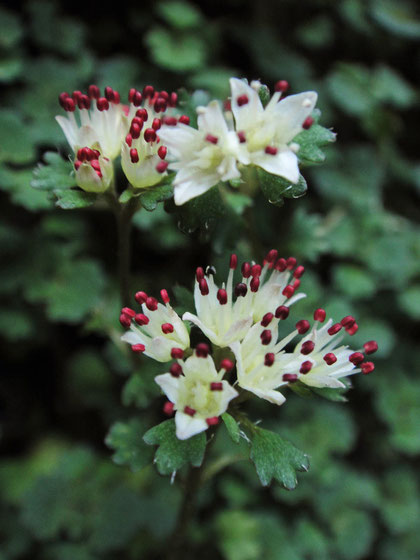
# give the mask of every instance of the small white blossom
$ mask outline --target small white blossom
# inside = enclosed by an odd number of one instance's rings
[[[206,430],[209,426],[217,424],[219,420],[219,416],[227,410],[229,402],[238,395],[237,391],[222,377],[226,371],[226,366],[222,362],[220,371],[217,372],[213,359],[208,353],[208,347],[204,344],[199,344],[196,349],[195,353],[184,361],[180,359],[171,366],[170,372],[155,377],[155,381],[161,388],[172,404],[167,411],[169,413],[175,410],[176,435],[179,439],[184,440]]]
[[[92,150],[86,147],[78,150],[78,158],[75,164],[75,174],[77,185],[86,192],[101,193],[108,189],[113,179],[113,166],[111,161],[107,158],[102,156],[98,150]]]
[[[165,305],[160,304],[156,299],[143,292],[137,292],[135,297],[137,302],[142,305],[142,313],[138,313],[127,307],[123,308],[120,317],[121,324],[130,330],[122,336],[122,340],[130,344],[134,352],[142,353],[160,362],[166,362],[175,357],[182,357],[184,349],[188,348],[190,343],[188,330],[182,320],[169,304],[169,298],[165,289],[160,292]]]
[[[294,295],[300,284],[300,278],[304,271],[304,267],[296,267],[296,259],[292,258],[287,259],[282,258],[278,259],[277,251],[273,250],[268,253],[262,265],[257,264],[243,263],[241,270],[242,279],[234,285],[234,273],[237,266],[237,255],[232,255],[230,261],[230,268],[227,280],[219,289],[214,280],[214,271],[208,267],[206,275],[201,267],[197,269],[194,296],[196,311],[196,315],[188,312],[183,315],[183,319],[190,321],[199,327],[212,343],[220,347],[227,347],[235,341],[243,339],[253,323],[260,321],[267,312],[271,311],[280,315],[288,312],[288,307],[306,295],[302,294]]]

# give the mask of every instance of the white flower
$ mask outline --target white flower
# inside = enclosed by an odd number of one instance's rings
[[[214,269],[208,267],[206,275],[201,267],[197,269],[194,293],[196,315],[188,312],[183,315],[183,320],[188,320],[197,325],[212,343],[220,347],[227,347],[236,341],[244,338],[253,323],[259,321],[269,312],[283,318],[287,316],[289,306],[306,295],[294,295],[300,284],[300,278],[305,270],[301,265],[292,272],[296,265],[296,260],[292,257],[288,259],[278,258],[277,250],[272,250],[267,255],[262,265],[256,264],[244,263],[241,268],[242,279],[234,285],[234,272],[237,266],[237,255],[232,255],[230,259],[230,268],[227,281],[219,288],[214,281]]]
[[[205,430],[210,426],[218,423],[219,416],[225,412],[230,401],[238,395],[236,391],[227,381],[222,379],[226,370],[223,363],[221,369],[217,372],[212,358],[208,353],[208,347],[204,344],[199,344],[195,353],[184,361],[179,360],[171,366],[170,372],[155,377],[155,381],[161,388],[173,405],[170,410],[175,410],[176,435],[179,439],[184,440]]]
[[[91,150],[88,146],[78,150],[77,154],[77,158],[74,163],[76,181],[78,186],[82,189],[87,192],[101,193],[108,189],[113,179],[113,166],[111,161],[107,158],[102,156],[98,150]]]
[[[142,305],[142,313],[138,313],[127,307],[123,308],[120,317],[120,321],[123,326],[131,329],[120,338],[131,345],[134,352],[142,353],[160,362],[167,362],[173,358],[182,357],[184,351],[190,344],[188,329],[178,315],[169,304],[169,298],[166,290],[161,290],[161,295],[165,305],[160,304],[156,299],[143,292],[137,292],[135,296],[136,301]]]
[[[159,135],[168,148],[175,161],[170,164],[170,169],[176,170],[177,174],[174,183],[174,194],[175,204],[181,205],[189,200],[202,194],[221,181],[226,181],[239,178],[240,174],[236,162],[249,163],[249,158],[236,133],[229,129],[218,101],[213,101],[206,107],[197,108],[198,118],[198,130],[181,123],[173,128],[164,125]]]
[[[332,320],[321,326],[325,319],[325,311],[319,308],[314,314],[315,321],[311,331],[309,322],[305,320],[297,321],[295,330],[279,341],[277,339],[277,331],[278,319],[274,316],[269,323],[265,322],[254,325],[242,342],[236,342],[230,346],[237,360],[237,373],[239,386],[269,401],[279,405],[285,401],[285,397],[276,389],[297,381],[312,387],[344,388],[341,378],[360,372],[369,373],[374,369],[373,362],[364,362],[365,356],[361,351],[355,351],[341,344],[343,328],[350,334],[354,334],[358,327],[353,317],[344,317],[340,323],[333,324]],[[295,347],[293,352],[286,352],[285,349],[299,333],[306,335]],[[367,355],[377,350],[377,342],[371,341],[364,345],[364,351]]]
[[[267,105],[264,109],[258,93],[258,89],[254,83],[252,87],[242,80],[235,78],[230,78],[231,92],[231,108],[235,121],[235,128],[246,146],[249,156],[250,163],[257,165],[269,173],[283,177],[293,183],[297,183],[299,178],[298,159],[295,152],[296,147],[289,144],[304,128],[308,128],[312,124],[312,120],[308,120],[315,106],[317,98],[316,92],[311,91],[289,96],[280,101],[281,91],[276,91]]]

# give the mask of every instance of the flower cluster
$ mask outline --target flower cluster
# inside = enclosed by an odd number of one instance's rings
[[[180,122],[185,125],[190,121],[185,115],[176,118],[170,114],[177,104],[177,94],[164,91],[157,91],[150,85],[144,86],[142,93],[133,88],[129,91],[127,105],[121,102],[120,93],[106,86],[103,97],[97,85],[90,85],[86,94],[76,90],[70,95],[64,91],[59,97],[60,106],[67,112],[67,117],[57,116],[56,119],[63,131],[75,155],[74,165],[77,183],[83,190],[93,192],[103,192],[110,187],[113,177],[113,161],[121,155],[121,165],[129,183],[135,188],[147,188],[160,182],[165,174],[168,166],[166,160],[167,148],[162,143],[158,133],[163,123],[168,127],[176,126]]]
[[[297,382],[316,388],[345,388],[341,378],[360,372],[367,374],[374,370],[374,364],[364,357],[377,351],[376,341],[368,341],[361,349],[353,350],[341,342],[344,334],[354,335],[359,328],[354,318],[348,315],[336,323],[327,319],[324,309],[315,309],[312,326],[307,319],[299,319],[290,333],[279,340],[279,325],[288,319],[290,306],[306,295],[298,293],[304,270],[293,257],[279,259],[277,250],[272,249],[261,264],[245,262],[239,268],[237,255],[231,255],[228,280],[219,287],[214,281],[215,271],[213,267],[197,268],[194,293],[196,313],[186,312],[181,319],[171,306],[167,290],[161,290],[162,304],[144,292],[137,292],[135,298],[142,308],[140,313],[128,307],[121,309],[120,322],[129,331],[121,338],[130,344],[134,352],[143,353],[160,362],[174,361],[167,372],[154,379],[169,399],[164,408],[167,414],[175,413],[177,438],[186,439],[216,423],[238,393],[230,384],[236,367],[236,379],[234,383],[240,391],[246,391],[278,405],[285,401],[285,397],[278,389]],[[217,371],[208,343],[199,343],[193,350],[190,346],[189,324],[195,324],[212,344],[213,353],[223,354]]]
[[[286,81],[277,82],[274,95],[264,108],[258,92],[261,86],[260,82],[252,82],[250,87],[245,81],[235,78],[230,78],[231,98],[228,111],[224,114],[220,104],[214,100],[206,107],[198,107],[198,130],[181,122],[176,128],[163,127],[159,135],[168,147],[171,160],[170,169],[177,171],[174,183],[175,203],[180,206],[189,200],[202,194],[221,181],[227,181],[240,178],[243,166],[255,165],[270,173],[284,178],[293,183],[297,183],[299,179],[299,172],[297,152],[300,146],[292,141],[303,129],[308,129],[314,123],[311,114],[317,101],[317,93],[310,91],[282,98],[282,94],[289,88]]]

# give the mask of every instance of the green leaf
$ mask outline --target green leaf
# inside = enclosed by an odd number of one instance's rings
[[[175,430],[175,421],[172,419],[163,422],[147,431],[143,439],[149,445],[155,445],[159,446],[155,454],[154,463],[155,461],[159,473],[163,475],[169,475],[174,473],[185,465],[190,464],[195,467],[199,467],[203,461],[206,444],[206,437],[204,433],[198,434],[186,440],[180,440],[176,437]]]
[[[184,72],[199,69],[204,66],[207,55],[206,45],[201,36],[187,35],[181,35],[178,33],[172,33],[160,27],[151,30],[146,36],[146,41],[151,51],[152,58],[157,65],[175,72]]]
[[[401,308],[406,313],[413,319],[420,319],[420,285],[414,285],[401,292],[398,296],[398,301]]]
[[[107,446],[115,450],[112,458],[115,463],[119,465],[128,465],[132,471],[135,472],[140,470],[152,462],[153,451],[143,442],[144,426],[138,419],[133,419],[127,422],[116,422],[112,427],[105,440]]]
[[[371,4],[371,13],[373,17],[379,24],[392,33],[407,39],[416,39],[420,38],[420,21],[415,16],[415,8],[413,4],[406,0],[377,0]]]
[[[253,206],[253,202],[252,198],[245,194],[238,192],[228,192],[230,191],[224,193],[224,197],[226,201],[230,207],[236,215],[241,216],[246,208]]]
[[[27,125],[20,114],[9,109],[0,109],[0,162],[4,162],[16,164],[27,164],[34,160],[35,156],[35,147],[33,138]]]
[[[255,465],[258,475],[263,486],[268,486],[271,482],[273,478],[279,481],[285,488],[290,490],[296,488],[297,482],[296,471],[307,471],[309,467],[309,461],[307,455],[295,447],[290,441],[285,440],[276,433],[256,427],[251,436],[251,458]]]
[[[261,168],[257,168],[257,174],[261,190],[270,203],[280,207],[284,205],[284,197],[291,198],[298,198],[304,195],[307,189],[307,185],[303,176],[300,176],[298,183],[294,184],[287,180],[279,176],[268,173]]]
[[[54,190],[54,193],[57,198],[56,205],[57,206],[63,209],[68,210],[84,208],[92,205],[96,201],[97,197],[96,193],[85,192],[81,190]]]
[[[16,14],[4,8],[0,8],[0,48],[6,50],[10,49],[13,47],[15,47],[22,37],[23,33],[23,26],[20,21]]]
[[[192,311],[195,307],[194,298],[193,292],[185,287],[178,285],[174,285],[173,291],[175,296],[176,304],[176,309],[180,317],[184,313],[188,311]]]
[[[261,537],[261,528],[259,523],[255,516],[251,512],[240,510],[221,511],[216,518],[215,523],[218,538],[216,540],[217,544],[226,560],[258,560],[265,557],[263,553],[263,545]]]
[[[31,186],[36,189],[51,191],[57,189],[62,190],[76,186],[76,183],[73,166],[70,160],[62,158],[60,154],[56,152],[46,152],[43,157],[46,164],[39,163],[33,172],[33,179],[31,182]]]
[[[361,267],[350,265],[338,265],[333,271],[335,283],[341,292],[352,299],[370,298],[376,291],[376,286],[373,279],[366,270]]]
[[[151,187],[141,192],[140,196],[140,200],[142,205],[144,209],[148,211],[152,211],[156,209],[158,203],[165,201],[169,199],[173,196],[173,191],[172,182],[166,182],[162,184],[155,187]]]
[[[322,163],[326,157],[321,148],[336,140],[336,134],[327,128],[321,126],[315,122],[308,130],[304,130],[297,135],[294,140],[300,147],[297,155],[301,163],[308,165]],[[320,111],[315,111],[313,115],[316,121],[320,118]]]
[[[350,387],[334,389],[326,387],[324,388],[319,388],[311,387],[312,391],[318,395],[328,400],[335,402],[346,402],[348,400],[344,394],[348,389]]]
[[[229,414],[227,412],[223,414],[222,413],[222,418],[230,437],[235,443],[239,443],[240,439],[240,429],[238,424],[234,418]]]
[[[271,96],[269,88],[264,84],[261,84],[261,85],[258,90],[258,94],[262,104],[265,107],[268,103],[270,100]]]
[[[166,21],[170,25],[178,29],[186,29],[200,26],[203,22],[202,16],[196,7],[188,2],[184,1],[177,1],[169,0],[171,1],[160,2],[157,6],[158,12]]]
[[[129,187],[122,192],[118,199],[120,203],[124,204],[128,202],[136,194],[134,190],[130,185]]]
[[[189,201],[185,204],[181,206],[174,206],[175,210],[179,217],[179,226],[182,232],[190,234],[198,230],[202,233],[210,233],[215,226],[218,220],[223,214],[225,209],[218,185],[203,194]]]

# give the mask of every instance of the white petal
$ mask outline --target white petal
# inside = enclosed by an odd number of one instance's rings
[[[171,360],[171,350],[174,345],[173,341],[160,336],[154,338],[147,344],[145,349],[144,354],[160,362],[167,362]]]
[[[303,375],[299,377],[300,381],[309,386],[320,388],[326,387],[331,388],[345,388],[345,385],[337,379],[333,377],[327,375],[323,376],[319,375],[314,375],[306,374],[308,375]]]
[[[231,94],[231,106],[235,119],[236,131],[245,131],[255,123],[263,113],[264,111],[261,101],[257,92],[242,80],[235,78],[230,78]],[[245,105],[239,106],[237,102],[237,98],[243,95],[247,95],[248,101]]]
[[[266,390],[257,388],[253,386],[247,386],[243,384],[239,383],[241,387],[253,393],[259,397],[279,406],[283,404],[286,399],[283,394],[278,391],[271,389]]]
[[[269,173],[283,177],[293,183],[297,183],[300,175],[298,164],[298,159],[295,153],[290,150],[281,150],[275,155],[266,154],[266,153],[262,151],[255,153],[252,157],[252,161]]]
[[[198,357],[194,354],[184,362],[183,372],[186,377],[190,375],[195,375],[197,371],[200,371],[203,375],[207,375],[217,380],[218,376],[214,362],[212,357],[209,354],[206,358]]]
[[[77,130],[69,119],[59,115],[55,117],[63,132],[70,146],[74,150],[75,146],[77,143]]]
[[[180,183],[174,182],[174,199],[176,205],[182,205],[188,201],[208,191],[212,187],[218,183],[219,177],[214,174],[207,176],[203,173],[197,173],[196,177],[197,177],[196,181],[187,181]]]
[[[225,346],[231,345],[234,341],[238,340],[242,340],[246,335],[252,324],[252,316],[247,318],[241,319],[235,322],[228,330],[223,337],[223,342]]]
[[[201,432],[206,430],[208,426],[205,419],[191,417],[191,416],[179,411],[177,411],[175,415],[176,433],[177,439],[183,440],[187,439]]]
[[[121,336],[121,340],[130,344],[130,345],[141,344],[145,344],[145,339],[136,332],[132,331],[129,331],[125,333],[125,334]]]
[[[302,131],[302,125],[306,118],[311,115],[317,100],[317,92],[309,91],[286,97],[277,104],[274,112],[276,127],[279,135],[278,140],[286,144],[290,142],[298,133]]]
[[[202,108],[198,116],[197,122],[199,130],[207,131],[212,133],[216,135],[224,135],[228,132],[228,128],[220,106],[218,101],[211,101],[206,108]]]
[[[223,385],[222,398],[221,397],[219,415],[223,414],[227,409],[230,401],[238,396],[238,392],[225,380],[222,381]]]
[[[179,379],[173,376],[169,373],[159,375],[155,377],[155,381],[161,388],[167,397],[172,403],[176,403],[178,398],[179,388]]]
[[[189,321],[196,325],[213,343],[219,345],[219,338],[215,332],[209,328],[195,315],[187,311],[181,318],[185,321]]]

